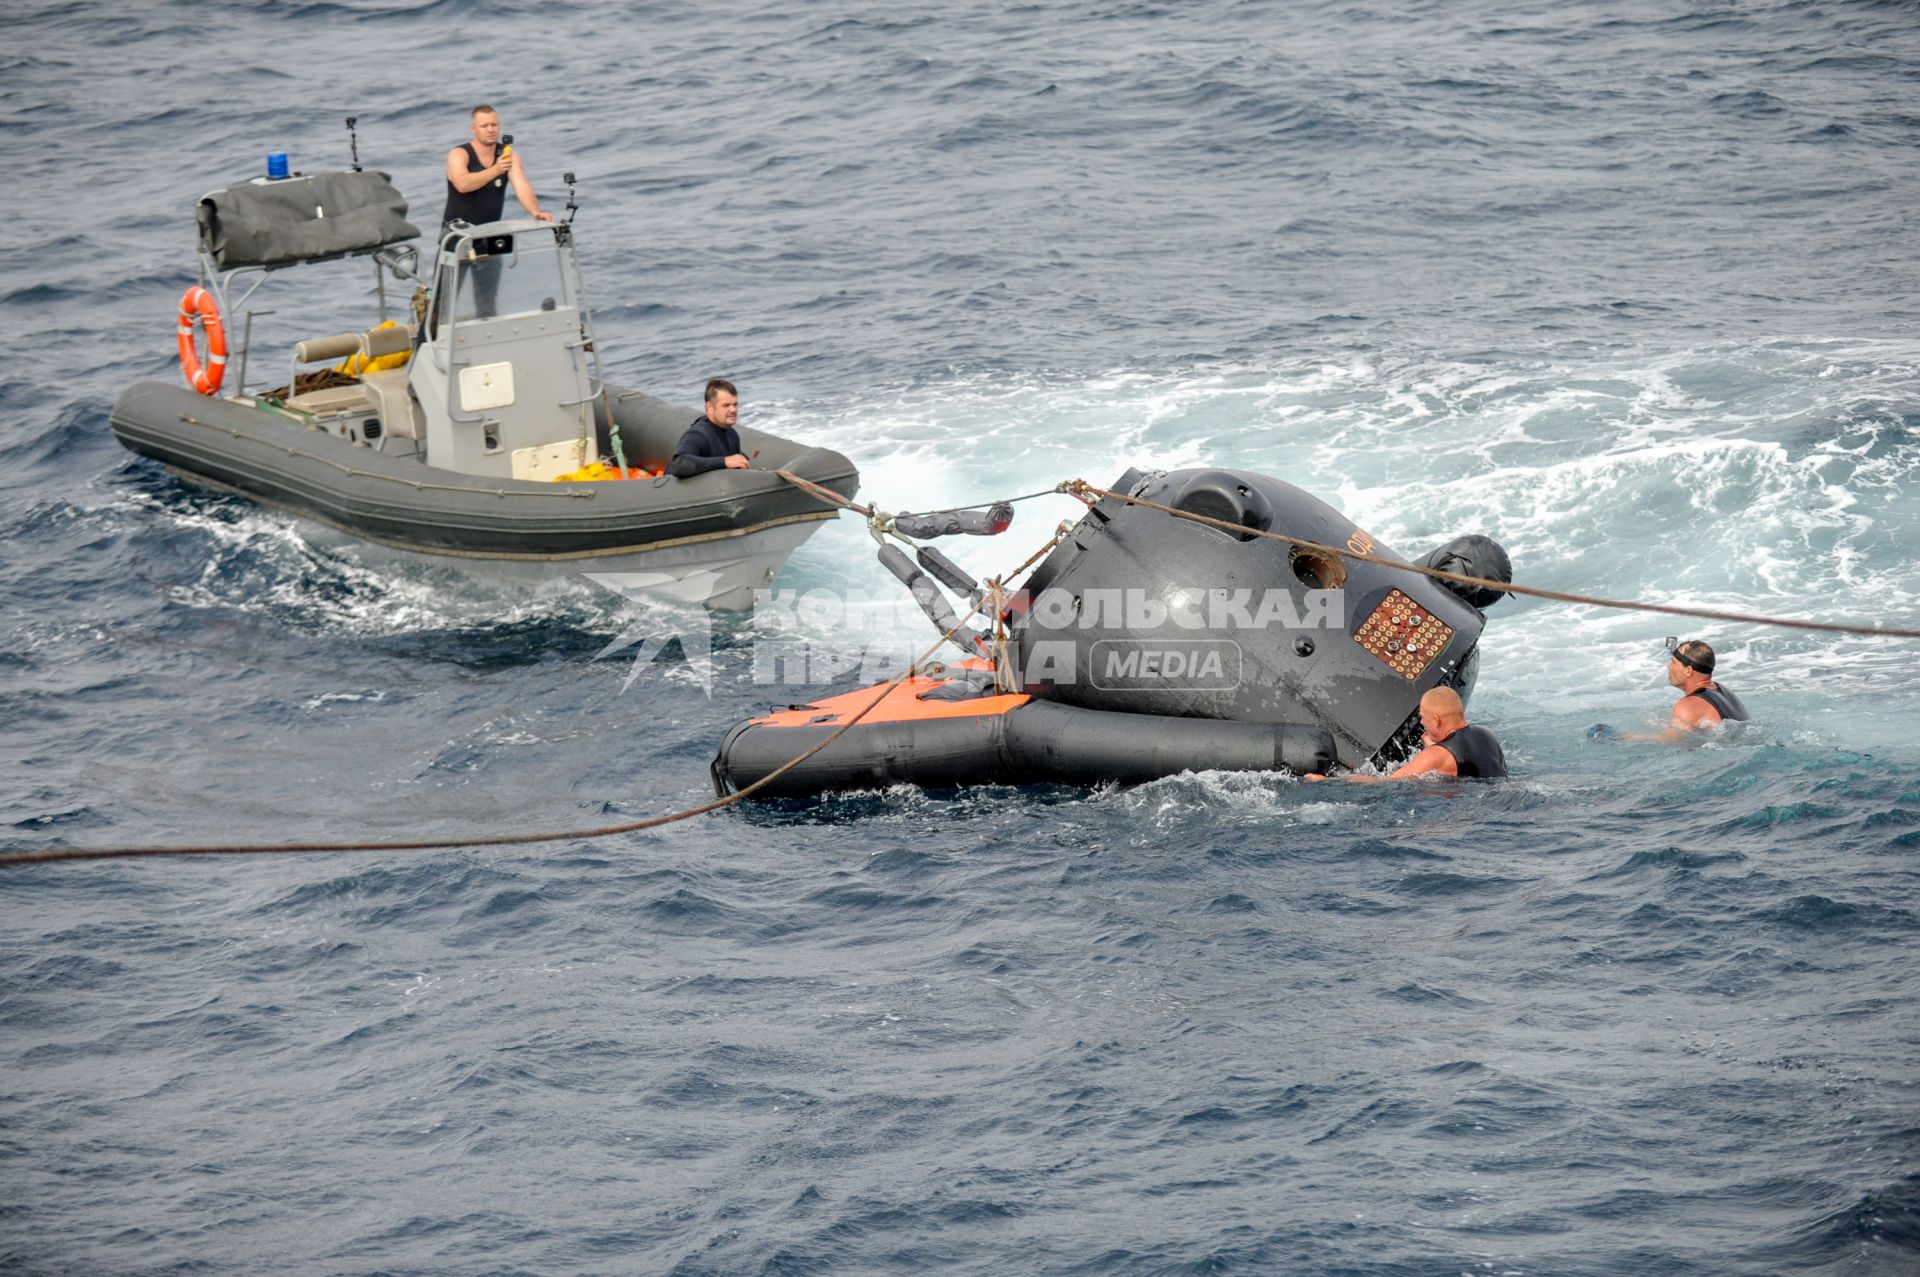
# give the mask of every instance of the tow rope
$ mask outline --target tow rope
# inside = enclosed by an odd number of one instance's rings
[[[184,846],[144,846],[52,849],[0,854],[0,866],[120,858],[202,855],[234,855],[444,850],[471,847],[502,846],[597,838],[652,829],[729,807],[748,797],[834,743],[877,707],[894,688],[912,678],[984,605],[1004,598],[999,578],[990,578],[991,588],[952,628],[878,689],[874,698],[826,738],[755,782],[727,796],[675,813],[618,824],[565,831],[464,837],[451,839]],[[1006,576],[1017,576],[1031,568],[1060,542],[1069,528],[1063,523],[1050,539]]]
[[[1527,586],[1422,566],[1274,533],[1174,508],[1094,486],[1083,480],[1068,480],[1056,490],[1085,499],[1085,494],[1114,499],[1225,530],[1243,537],[1252,536],[1450,582],[1543,599],[1618,610],[1630,610],[1731,622],[1826,632],[1898,638],[1920,638],[1920,629],[1904,629],[1819,621],[1597,597]]]
[[[1027,571],[1064,539],[1071,527],[1063,521],[1045,543],[1014,570],[975,589],[971,607],[900,673],[880,686],[874,698],[830,735],[761,779],[725,797],[678,812],[625,823],[574,830],[427,840],[55,849],[0,854],[0,866],[66,861],[163,856],[443,850],[599,838],[656,828],[728,807],[746,798],[834,743],[881,703],[892,690],[916,674],[940,648],[965,630],[968,621],[987,607],[994,609],[990,643],[997,679],[1006,663],[1009,635],[999,616],[1009,592],[1004,582]],[[1811,631],[1895,638],[1920,638],[1920,629],[1892,628],[1603,598],[1516,584],[1413,564],[1253,528],[1115,492],[1075,478],[1043,491],[1003,501],[930,512],[936,514],[994,506],[1055,494],[1071,495],[1091,507],[1097,499],[1112,499],[1225,530],[1242,537],[1252,536],[1458,584],[1579,605]],[[876,540],[889,536],[913,543],[893,527],[893,517],[784,470],[774,473],[819,500],[864,516]]]

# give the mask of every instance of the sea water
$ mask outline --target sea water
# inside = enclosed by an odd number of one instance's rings
[[[809,540],[754,619],[725,621],[578,578],[539,592],[362,551],[331,533],[183,483],[114,443],[106,414],[126,384],[174,376],[173,311],[194,276],[192,202],[285,152],[305,172],[346,165],[345,116],[431,228],[470,105],[495,104],[550,212],[577,174],[579,244],[610,377],[692,404],[710,375],[740,384],[744,422],[843,450],[888,511],[992,500],[1153,467],[1229,466],[1296,482],[1406,556],[1468,531],[1500,539],[1526,585],[1722,610],[1920,628],[1920,299],[1912,257],[1920,38],[1908,4],[1090,4],[99,3],[20,0],[0,14],[0,102],[12,196],[0,270],[0,805],[9,848],[458,837],[612,824],[703,802],[715,744],[739,718],[885,674],[885,652],[932,642],[850,518]],[[1919,755],[1914,644],[1512,599],[1491,609],[1472,715],[1500,733],[1516,779],[1499,787],[1317,787],[1279,776],[1190,774],[1131,789],[896,791],[736,809],[636,835],[487,850],[98,862],[5,870],[0,902],[0,1270],[34,1273],[1884,1274],[1920,1264]],[[1687,749],[1592,744],[1586,727],[1656,728],[1670,707],[1661,637],[1707,638],[1757,722]],[[262,347],[344,327],[372,308],[370,270],[280,274],[262,292]],[[1081,507],[1041,494],[1001,538],[945,546],[971,572],[1008,572]]]

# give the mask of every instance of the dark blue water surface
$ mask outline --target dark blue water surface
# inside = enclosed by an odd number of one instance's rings
[[[346,163],[345,115],[430,225],[472,102],[497,103],[548,208],[580,177],[579,236],[610,374],[690,402],[710,374],[740,382],[749,422],[843,449],[888,510],[987,499],[1147,466],[1234,465],[1299,482],[1409,554],[1463,530],[1498,536],[1532,585],[1729,609],[1920,627],[1920,274],[1914,265],[1920,30],[1911,4],[1100,4],[102,3],[15,0],[0,11],[0,105],[13,219],[0,259],[0,831],[8,848],[458,836],[594,826],[692,806],[729,724],[814,691],[772,681],[776,649],[840,688],[887,672],[881,641],[923,644],[858,524],[843,519],[803,546],[754,620],[720,621],[575,578],[539,590],[362,552],[329,533],[186,485],[114,443],[106,413],[127,383],[176,376],[171,314],[194,275],[192,201],[286,151],[307,172]],[[29,1273],[456,1274],[716,1273],[1895,1274],[1920,1269],[1920,691],[1915,644],[1693,622],[1760,721],[1696,750],[1589,745],[1588,723],[1647,727],[1666,713],[1657,617],[1511,600],[1491,612],[1474,715],[1501,731],[1517,780],[1448,794],[1204,773],[1126,790],[901,791],[732,810],[639,835],[487,850],[103,862],[8,869],[0,879],[0,1271]],[[277,277],[258,301],[262,350],[361,320],[371,273],[353,265]],[[1076,507],[1048,497],[1002,538],[953,550],[973,571],[1007,571]]]

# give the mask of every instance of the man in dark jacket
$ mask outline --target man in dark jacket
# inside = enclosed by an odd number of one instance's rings
[[[669,466],[669,473],[682,480],[714,470],[751,468],[749,458],[743,454],[740,437],[735,427],[738,414],[738,392],[731,382],[714,378],[705,385],[705,413],[695,420],[679,440]]]

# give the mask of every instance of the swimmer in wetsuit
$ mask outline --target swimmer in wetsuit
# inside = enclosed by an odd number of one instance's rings
[[[1422,750],[1387,777],[1349,773],[1341,778],[1350,782],[1371,783],[1428,776],[1465,779],[1502,779],[1508,776],[1502,748],[1491,730],[1467,723],[1462,699],[1454,689],[1437,686],[1424,694],[1419,703],[1419,713],[1424,733]],[[1312,773],[1306,779],[1316,781],[1328,779],[1324,774]]]
[[[1633,742],[1658,742],[1684,739],[1699,731],[1716,727],[1724,721],[1749,721],[1750,715],[1738,696],[1713,680],[1716,660],[1713,650],[1705,641],[1693,640],[1682,642],[1670,637],[1665,643],[1668,655],[1667,674],[1669,684],[1681,690],[1682,696],[1672,709],[1667,731],[1650,734],[1617,734],[1603,723],[1589,730],[1588,737],[1598,739],[1610,738]]]

